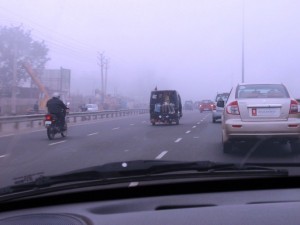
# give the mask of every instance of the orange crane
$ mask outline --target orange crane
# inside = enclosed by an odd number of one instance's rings
[[[29,62],[24,62],[23,65],[26,71],[30,76],[39,89],[40,91],[43,95],[42,99],[40,99],[39,104],[39,108],[42,110],[46,110],[46,104],[49,98],[49,94],[47,90],[40,80],[39,80],[37,75],[35,71],[32,68],[31,64],[27,63]]]

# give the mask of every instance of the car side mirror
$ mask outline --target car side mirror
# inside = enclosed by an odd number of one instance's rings
[[[217,103],[217,107],[219,107],[224,108],[225,104],[225,101],[223,100],[219,100]]]

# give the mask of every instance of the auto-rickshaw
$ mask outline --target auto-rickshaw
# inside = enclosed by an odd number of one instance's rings
[[[150,120],[153,126],[157,123],[172,124],[173,122],[177,124],[178,125],[179,124],[179,120],[182,116],[182,105],[180,96],[176,90],[156,90],[151,92],[150,101]]]

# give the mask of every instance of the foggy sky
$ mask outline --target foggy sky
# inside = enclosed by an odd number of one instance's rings
[[[243,0],[102,0],[0,0],[0,25],[22,25],[27,29],[31,29],[33,38],[45,41],[50,50],[49,55],[52,60],[47,63],[47,68],[55,68],[64,67],[72,70],[72,93],[92,94],[95,88],[101,88],[100,69],[97,63],[97,52],[103,52],[110,62],[108,73],[108,89],[109,93],[115,93],[148,99],[149,93],[156,85],[160,89],[177,89],[185,100],[213,99],[217,92],[229,91],[232,86],[241,81],[243,26],[244,36],[245,81],[249,83],[253,82],[284,83],[295,97],[300,97],[299,83],[300,79],[300,1],[284,0],[244,0],[244,15],[243,13]]]

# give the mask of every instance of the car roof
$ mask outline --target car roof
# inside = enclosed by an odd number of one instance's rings
[[[237,86],[242,85],[285,85],[282,83],[238,83]]]

